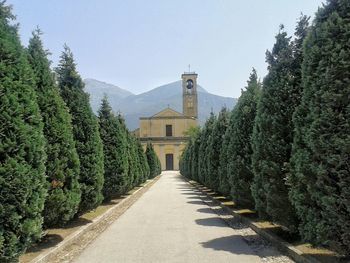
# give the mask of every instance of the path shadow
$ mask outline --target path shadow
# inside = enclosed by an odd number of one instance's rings
[[[214,239],[211,240],[206,242],[202,242],[201,245],[205,248],[209,248],[218,251],[225,251],[234,254],[256,255],[247,245],[243,239],[242,236],[238,235],[230,235],[232,236],[227,236]]]
[[[208,207],[209,208],[201,208],[197,209],[198,212],[212,214],[216,214],[212,209]]]
[[[212,218],[196,219],[195,222],[199,225],[206,226],[223,227],[227,228],[228,227],[227,225],[221,218],[217,217],[210,217]]]
[[[350,257],[342,257],[333,255],[319,254],[306,254],[308,253],[304,254],[307,258],[311,258],[314,259],[316,258],[319,262],[324,263],[349,263],[350,261]]]
[[[186,187],[187,188],[183,187],[178,187],[176,188],[182,191],[197,191],[197,192],[199,191],[194,188]]]
[[[194,197],[194,195],[198,196],[199,194],[200,193],[196,193],[192,191],[190,192],[181,192],[182,195],[193,195]]]
[[[190,199],[197,199],[201,200],[201,197],[199,196],[188,196],[185,198]]]
[[[110,201],[106,201],[101,204],[103,205],[113,205],[119,203],[119,201],[113,200],[108,200]]]
[[[61,236],[57,234],[47,234],[41,239],[40,243],[35,244],[29,248],[28,247],[27,253],[34,253],[39,252],[45,249],[50,248],[55,246],[63,240],[62,236]]]
[[[206,204],[202,201],[196,200],[194,201],[189,201],[186,203],[190,204],[203,205],[204,205]]]
[[[80,218],[77,218],[71,221],[66,225],[62,227],[62,228],[66,229],[78,227],[85,225],[92,222],[91,220],[79,217]]]

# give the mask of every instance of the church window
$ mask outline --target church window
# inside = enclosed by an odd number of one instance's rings
[[[173,136],[172,133],[172,125],[166,125],[166,136],[169,137]]]

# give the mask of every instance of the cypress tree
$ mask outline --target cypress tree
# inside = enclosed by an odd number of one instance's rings
[[[127,153],[126,155],[127,147],[126,140],[122,125],[117,117],[113,114],[111,106],[109,104],[107,97],[104,97],[99,110],[99,117],[100,135],[103,143],[104,161],[104,176],[103,195],[105,200],[110,200],[114,196],[120,195],[124,193],[128,183],[127,180]]]
[[[217,119],[214,121],[212,130],[211,135],[208,142],[207,156],[208,164],[208,172],[207,170],[208,176],[208,186],[218,192],[220,183],[219,178],[220,154],[222,148],[222,144],[224,135],[227,128],[228,117],[228,113],[226,108],[222,108],[219,114]]]
[[[130,138],[132,155],[134,159],[133,161],[134,165],[133,164],[134,178],[133,187],[140,185],[143,181],[142,177],[141,162],[139,155],[137,142],[138,142],[136,138],[130,134]]]
[[[189,140],[185,148],[182,153],[180,160],[181,172],[181,174],[191,179],[193,179],[192,172],[192,158],[194,149],[195,141],[198,136],[198,134],[200,131],[199,127],[192,127],[184,134],[189,137]]]
[[[144,182],[149,178],[150,174],[150,169],[148,164],[146,155],[139,140],[137,140],[137,146],[138,156],[140,161],[141,173],[141,182]]]
[[[103,151],[102,142],[99,134],[97,118],[93,113],[89,101],[89,96],[84,90],[84,84],[76,69],[76,65],[73,58],[73,54],[65,44],[58,67],[56,70],[58,77],[59,86],[61,95],[67,105],[72,116],[73,133],[80,162],[80,177],[79,181],[82,192],[81,201],[79,209],[80,212],[87,211],[96,208],[103,200],[102,190],[104,181],[104,174]]]
[[[303,89],[302,100],[293,117],[295,132],[291,163],[292,171],[289,180],[291,187],[290,197],[301,220],[299,229],[303,238],[315,244],[326,244],[334,246],[345,253],[350,254],[350,170],[349,165],[350,147],[350,109],[349,105],[350,91],[350,44],[349,40],[350,30],[350,2],[346,0],[333,0],[326,3],[317,13],[309,34],[304,43],[304,58],[302,70],[302,85]]]
[[[128,171],[128,191],[134,187],[137,183],[137,178],[138,174],[137,173],[137,165],[136,156],[134,148],[134,142],[130,135],[131,134],[127,134],[128,154],[128,164],[129,162]]]
[[[148,144],[147,142],[146,150],[145,155],[146,153],[147,160],[150,170],[150,178],[153,178],[161,173],[160,161],[159,160],[153,148],[153,145],[149,142]]]
[[[199,161],[199,151],[201,134],[202,130],[198,128],[198,132],[194,135],[193,141],[193,145],[191,149],[191,154],[190,158],[191,162],[190,169],[192,170],[188,171],[191,173],[191,178],[196,181],[199,181],[199,176],[198,178],[199,171],[198,173]]]
[[[180,174],[188,178],[192,178],[190,176],[190,174],[188,174],[189,158],[190,153],[191,155],[191,149],[190,151],[191,145],[191,139],[185,147],[180,157],[179,164]]]
[[[44,150],[45,142],[42,123],[35,91],[35,83],[32,81],[34,77],[19,39],[16,26],[11,25],[11,21],[15,19],[11,12],[11,7],[5,5],[5,1],[0,1],[0,8],[0,124],[0,244],[0,262],[16,262],[18,257],[31,242],[41,237],[43,219],[42,214],[46,194],[45,163],[46,155]]]
[[[229,113],[228,114],[227,127],[223,136],[222,146],[221,149],[219,157],[219,182],[218,191],[222,194],[226,196],[230,195],[230,187],[228,179],[228,159],[229,155],[228,154],[231,137],[233,121],[232,118],[233,113],[234,109]]]
[[[205,185],[207,185],[208,179],[208,165],[209,159],[207,153],[209,146],[208,141],[210,141],[210,137],[212,136],[213,123],[214,124],[216,118],[212,111],[210,115],[210,116],[205,123],[200,137],[200,143],[198,155],[198,176],[199,182]]]
[[[232,114],[230,134],[229,133],[230,141],[228,145],[230,149],[230,153],[225,162],[228,162],[227,177],[229,178],[230,190],[232,200],[240,205],[247,207],[254,207],[254,201],[251,192],[251,185],[254,177],[251,164],[252,149],[251,144],[251,137],[252,135],[257,104],[261,88],[256,71],[254,68],[250,76],[246,90],[243,90]]]
[[[183,175],[190,179],[193,179],[191,172],[192,168],[192,154],[194,146],[193,138],[192,136],[189,142],[186,146],[182,155],[184,156],[183,159],[183,171],[184,169]],[[181,162],[181,159],[180,160]]]
[[[184,150],[184,151],[181,156],[179,164],[180,168],[180,173],[184,176],[190,179],[192,179],[190,172],[189,174],[191,162],[191,160],[190,160],[192,145],[190,141],[189,143]]]
[[[126,160],[126,183],[124,191],[124,193],[128,192],[133,187],[135,179],[134,165],[134,161],[135,159],[133,156],[132,145],[132,141],[130,140],[130,136],[131,136],[126,126],[124,118],[119,114],[118,119],[121,125],[124,136],[126,143],[126,152],[125,156]]]
[[[48,184],[48,195],[45,202],[44,217],[45,226],[62,225],[68,221],[76,214],[80,202],[81,194],[79,183],[79,161],[74,142],[71,123],[71,117],[63,100],[60,96],[58,88],[55,83],[52,72],[50,68],[50,63],[47,58],[48,52],[44,50],[40,36],[40,30],[36,30],[29,42],[28,51],[28,59],[34,73],[35,77],[36,92],[38,97],[38,102],[41,114],[44,124],[44,134],[47,141],[46,151],[48,158],[46,164],[46,172]]]
[[[292,232],[296,232],[298,222],[295,210],[289,199],[289,188],[286,184],[286,180],[289,172],[288,165],[291,154],[291,150],[293,134],[292,114],[299,103],[300,93],[301,93],[300,78],[296,81],[296,72],[300,72],[301,65],[295,65],[293,46],[282,26],[280,31],[276,37],[276,42],[273,48],[272,52],[267,51],[266,56],[269,71],[263,82],[263,87],[261,97],[258,106],[255,127],[253,134],[253,145],[254,151],[252,156],[254,172],[254,182],[252,186],[252,191],[255,201],[255,205],[260,215],[268,214],[272,220],[285,226]]]

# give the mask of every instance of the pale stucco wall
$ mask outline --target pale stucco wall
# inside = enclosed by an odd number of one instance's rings
[[[159,116],[151,118],[145,118],[140,120],[140,126],[139,135],[142,142],[143,147],[145,148],[148,141],[151,142],[160,161],[161,162],[162,170],[166,170],[166,162],[165,158],[166,154],[173,154],[174,162],[174,170],[179,170],[179,159],[188,139],[186,135],[186,131],[191,127],[197,126],[197,120],[192,118],[185,117],[180,115],[181,116]],[[172,125],[173,136],[169,137],[166,137],[166,125]]]

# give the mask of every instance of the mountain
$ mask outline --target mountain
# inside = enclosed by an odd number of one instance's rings
[[[86,86],[86,91],[90,92],[90,97],[93,110],[97,112],[100,102],[100,100],[105,92],[109,98],[111,105],[115,112],[121,112],[125,118],[127,126],[131,130],[138,128],[139,122],[139,117],[147,117],[155,114],[165,108],[168,107],[172,108],[177,111],[182,112],[182,84],[181,80],[158,87],[146,92],[136,95],[129,92],[126,96],[121,95],[116,91],[123,90],[118,87],[109,84],[111,87],[110,93],[101,86],[101,91],[97,85],[92,89],[89,84],[85,80]],[[212,109],[215,114],[219,112],[223,106],[225,106],[232,109],[238,99],[227,97],[223,97],[209,93],[198,84],[198,103],[199,123],[203,124],[209,115]]]
[[[128,91],[117,86],[93,79],[87,78],[89,79],[84,79],[85,87],[85,91],[87,91],[90,95],[90,102],[92,107],[95,112],[97,112],[98,108],[100,107],[101,101],[105,93],[107,95],[112,106],[113,105],[117,105],[121,102],[120,101],[129,96],[135,95],[134,94]]]

